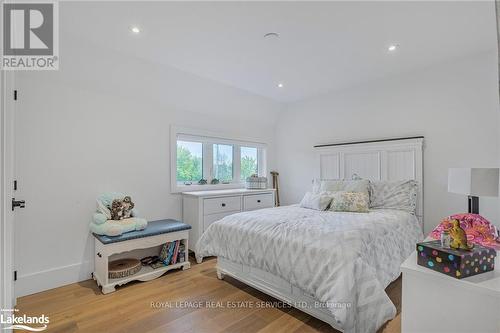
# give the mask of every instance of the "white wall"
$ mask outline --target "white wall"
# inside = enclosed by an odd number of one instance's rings
[[[16,263],[19,279],[15,287],[18,296],[90,278],[90,273],[93,267],[93,239],[88,230],[88,224],[95,209],[95,197],[104,191],[120,191],[130,194],[143,216],[150,220],[165,218],[181,219],[181,196],[170,194],[170,175],[169,128],[171,124],[210,130],[238,138],[247,137],[269,144],[269,168],[273,165],[273,124],[280,105],[272,101],[171,68],[164,68],[84,43],[71,40],[70,36],[61,36],[61,66],[58,72],[27,72],[17,74],[19,97],[16,123],[17,175],[19,190],[16,196],[27,201],[26,208],[16,213]]]
[[[447,171],[449,167],[496,167],[499,161],[499,119],[497,57],[496,51],[466,59],[452,61],[448,63],[436,65],[420,71],[365,84],[341,91],[320,96],[290,105],[279,119],[276,134],[277,165],[280,176],[281,196],[284,204],[297,203],[306,191],[311,188],[311,180],[314,176],[314,160],[313,145],[320,143],[345,142],[362,139],[371,139],[425,135],[424,160],[424,186],[425,232],[429,232],[446,215],[467,211],[467,197],[447,192]],[[498,198],[480,198],[480,212],[498,226]]]

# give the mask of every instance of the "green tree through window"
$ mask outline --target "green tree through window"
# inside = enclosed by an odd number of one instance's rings
[[[191,181],[196,182],[202,178],[203,163],[202,162],[202,143],[193,142],[177,141],[177,176],[176,178],[178,182],[182,182]]]
[[[242,181],[245,181],[247,177],[249,177],[254,174],[258,174],[257,148],[247,147],[241,147],[241,170],[240,177]]]
[[[220,181],[231,182],[233,178],[233,145],[213,144],[213,177],[216,178]]]
[[[259,174],[259,163],[259,153],[259,148],[229,144],[222,144],[203,141],[203,137],[198,141],[177,140],[176,153],[177,151],[176,164],[176,181],[179,186],[188,182],[195,184],[202,178],[210,182],[211,179],[216,178],[222,183],[230,182],[234,181],[244,183],[247,177],[255,174]],[[237,156],[239,160],[239,170],[234,169],[235,165],[234,160]],[[211,175],[204,173],[204,164],[206,169],[210,169]],[[235,171],[239,174],[239,179],[234,179]],[[210,151],[211,155],[203,156],[203,155]]]

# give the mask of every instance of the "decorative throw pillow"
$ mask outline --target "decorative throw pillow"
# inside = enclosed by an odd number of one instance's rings
[[[325,180],[315,179],[313,182],[313,193],[330,192],[340,191],[353,192],[360,192],[364,193],[369,194],[369,180],[364,179],[356,180]]]
[[[305,208],[319,210],[326,210],[332,199],[331,196],[321,193],[316,194],[309,192],[307,192],[303,198],[299,205],[300,207]]]
[[[415,213],[417,200],[417,192],[418,186],[416,181],[412,180],[406,181],[376,181],[370,182],[370,208],[379,209],[394,209],[403,210],[411,213]]]
[[[369,211],[369,198],[367,193],[361,192],[354,192],[339,191],[335,192],[330,192],[329,194],[332,199],[329,210],[333,211],[344,212],[352,212],[365,213]]]

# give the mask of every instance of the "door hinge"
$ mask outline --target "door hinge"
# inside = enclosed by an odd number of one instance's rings
[[[12,211],[14,211],[16,207],[23,208],[25,208],[25,201],[23,200],[17,200],[14,198],[12,198]]]
[[[14,281],[17,281],[17,271],[18,270],[14,271]]]
[[[17,101],[18,97],[18,91],[16,90],[14,90],[14,100]]]
[[[15,192],[17,189],[17,180],[14,180],[13,184],[13,188]]]

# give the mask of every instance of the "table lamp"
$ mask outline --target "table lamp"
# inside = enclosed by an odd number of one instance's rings
[[[479,196],[487,196],[494,197],[498,196],[499,184],[499,168],[450,168],[448,172],[448,192],[454,193],[463,194],[468,196],[468,209],[469,213],[479,214]]]

